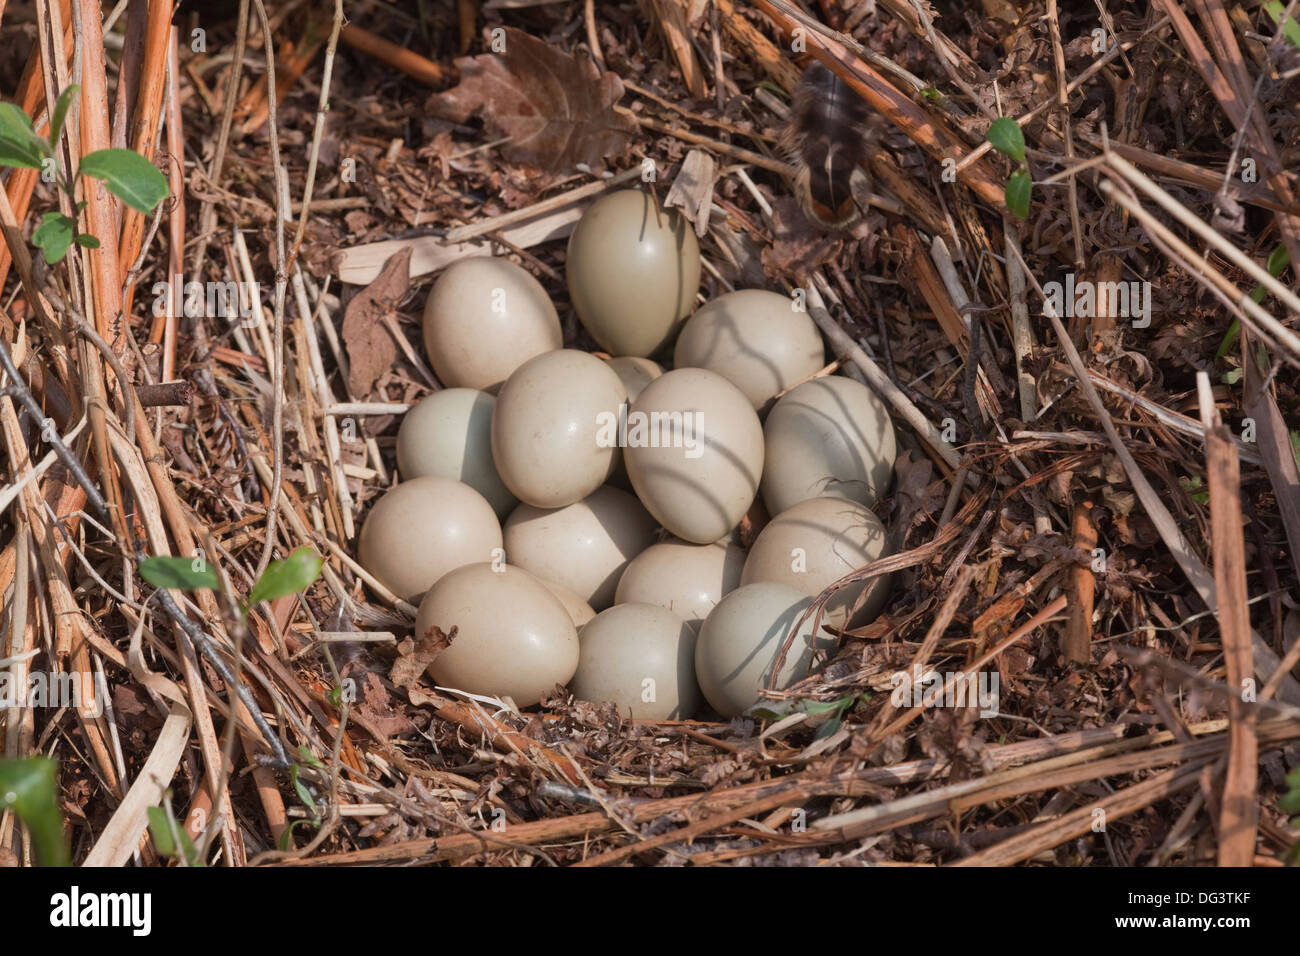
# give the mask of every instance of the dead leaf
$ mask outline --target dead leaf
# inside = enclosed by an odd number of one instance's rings
[[[812,225],[800,209],[797,201],[789,196],[773,201],[773,246],[762,253],[762,261],[767,273],[774,275],[793,275],[802,282],[806,276],[839,253],[843,246],[838,235],[830,234]]]
[[[511,141],[501,150],[505,160],[531,163],[547,169],[570,168],[582,163],[597,171],[609,160],[626,154],[636,124],[611,109],[624,93],[621,79],[612,72],[601,73],[588,58],[569,55],[517,29],[505,28],[505,55],[490,54],[456,59],[462,82],[452,89],[430,98],[426,107],[438,117],[461,124],[479,110],[486,121]]]
[[[445,649],[450,646],[456,635],[458,628],[453,626],[450,632],[445,634],[438,626],[431,626],[422,634],[417,634],[398,643],[398,658],[394,663],[390,672],[390,679],[396,686],[409,688],[418,682],[430,663]]]
[[[415,726],[406,715],[398,711],[391,696],[377,675],[367,671],[362,677],[360,691],[360,700],[356,706],[358,712],[366,719],[368,723],[385,736],[390,738],[415,732]]]
[[[664,201],[665,207],[670,208],[675,206],[683,209],[687,218],[694,223],[697,236],[703,237],[707,231],[716,175],[716,170],[713,158],[701,150],[692,149],[687,155]]]
[[[355,295],[347,306],[342,327],[342,335],[349,358],[349,389],[357,399],[368,398],[378,378],[393,365],[397,356],[397,347],[382,320],[409,291],[411,248],[402,248],[389,258],[374,281]]]

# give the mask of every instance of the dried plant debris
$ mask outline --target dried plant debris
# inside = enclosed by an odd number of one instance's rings
[[[1300,213],[1300,27],[1286,4],[919,4],[882,0],[372,4],[350,9],[269,0],[241,38],[232,3],[183,2],[175,51],[152,4],[129,4],[103,37],[93,17],[73,17],[76,57],[56,56],[31,4],[0,3],[0,157],[5,195],[0,284],[0,868],[61,861],[141,865],[1191,866],[1300,864],[1300,390]],[[817,595],[828,608],[868,578],[889,577],[885,612],[867,622],[827,621],[809,667],[746,713],[645,721],[548,683],[538,704],[450,687],[431,676],[471,631],[452,622],[414,634],[415,607],[386,593],[356,560],[358,535],[377,500],[404,475],[395,450],[401,414],[441,388],[424,357],[419,312],[438,271],[457,259],[494,254],[530,274],[554,305],[566,348],[597,352],[567,285],[568,235],[593,200],[628,187],[642,190],[702,251],[698,304],[741,288],[790,295],[826,346],[808,380],[859,378],[881,397],[898,441],[892,483],[871,505],[891,548]],[[760,493],[732,533],[733,547],[752,549],[771,521]],[[823,226],[799,200],[820,182]],[[369,255],[365,286],[339,262]],[[804,149],[787,153],[792,114]]]

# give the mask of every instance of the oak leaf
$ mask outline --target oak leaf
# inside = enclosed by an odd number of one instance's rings
[[[476,111],[508,140],[501,153],[508,161],[529,163],[550,170],[585,164],[593,170],[602,169],[606,160],[624,155],[637,125],[612,109],[623,93],[623,85],[616,73],[599,71],[589,58],[566,54],[520,30],[505,28],[505,54],[488,54],[455,60],[462,80],[457,86],[428,100],[428,109],[442,119],[463,124]]]

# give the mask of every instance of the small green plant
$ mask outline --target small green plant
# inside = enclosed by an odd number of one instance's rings
[[[57,803],[56,761],[44,756],[24,759],[0,759],[0,809],[12,809],[29,829],[37,866],[70,866],[70,853],[62,830],[62,817]]]
[[[1279,0],[1266,0],[1263,7],[1273,21],[1281,26],[1281,31],[1286,40],[1295,47],[1300,47],[1300,24],[1294,19],[1289,18],[1283,19],[1287,7]]]
[[[156,846],[162,855],[175,858],[187,867],[203,867],[204,862],[197,848],[189,834],[175,817],[170,804],[171,791],[168,791],[165,805],[147,808],[148,824]]]
[[[259,603],[303,591],[319,577],[323,564],[322,558],[309,547],[303,546],[290,553],[288,557],[270,563],[245,600],[239,603],[240,614],[246,615],[250,609]],[[215,572],[202,559],[170,556],[153,556],[142,561],[139,568],[141,576],[156,587],[189,591],[202,589],[219,590],[220,582]]]
[[[74,183],[82,175],[103,180],[111,192],[140,213],[150,213],[169,193],[167,178],[152,164],[135,151],[113,148],[95,151],[84,156],[76,173],[69,177],[58,161],[57,146],[70,106],[80,87],[74,85],[65,90],[58,99],[51,120],[48,138],[37,135],[31,120],[22,110],[10,103],[0,103],[0,166],[35,169],[59,186],[73,204],[74,216],[55,211],[44,214],[32,237],[32,244],[43,251],[46,261],[52,264],[60,262],[74,242],[86,248],[97,248],[100,242],[94,235],[78,232],[76,217],[87,204],[76,200]]]
[[[1008,117],[1000,117],[992,123],[985,137],[994,148],[1019,164],[1019,169],[1012,173],[1005,184],[1005,201],[1011,213],[1022,220],[1027,218],[1031,202],[1032,184],[1028,168],[1023,133],[1017,122]]]
[[[292,836],[294,829],[301,825],[319,830],[324,821],[322,809],[317,803],[310,789],[300,778],[300,763],[293,763],[290,768],[291,782],[296,793],[304,805],[313,815],[309,818],[298,819],[285,828],[280,837],[280,849],[287,852],[293,848]],[[325,765],[305,746],[299,746],[298,759],[303,763],[319,769],[324,769]]]
[[[1196,501],[1200,504],[1208,506],[1209,502],[1209,492],[1200,476],[1195,476],[1191,477],[1181,477],[1180,483],[1184,490]]]

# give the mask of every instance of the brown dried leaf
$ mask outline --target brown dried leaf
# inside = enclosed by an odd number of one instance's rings
[[[599,171],[608,159],[625,155],[636,124],[611,109],[624,93],[621,79],[612,72],[601,73],[589,59],[568,55],[517,29],[505,28],[505,55],[490,54],[456,59],[462,82],[450,90],[430,98],[426,107],[441,118],[462,123],[479,110],[490,125],[512,140],[501,152],[508,161],[532,163],[547,169],[570,168],[581,163]]]
[[[431,626],[423,633],[404,640],[398,646],[398,658],[394,663],[390,672],[390,679],[396,686],[409,688],[417,683],[430,663],[445,649],[450,646],[456,635],[458,628],[453,626],[450,632],[445,634],[438,626]]]
[[[765,270],[772,275],[793,275],[802,282],[806,276],[841,252],[843,243],[837,234],[830,234],[812,225],[800,209],[797,201],[787,196],[773,202],[773,246],[762,253],[762,260]]]
[[[408,292],[410,281],[409,267],[412,251],[409,247],[400,250],[388,259],[376,279],[355,295],[346,308],[341,334],[349,357],[349,389],[356,398],[363,399],[370,395],[376,382],[382,374],[391,368],[397,357],[397,347],[382,320]]]

